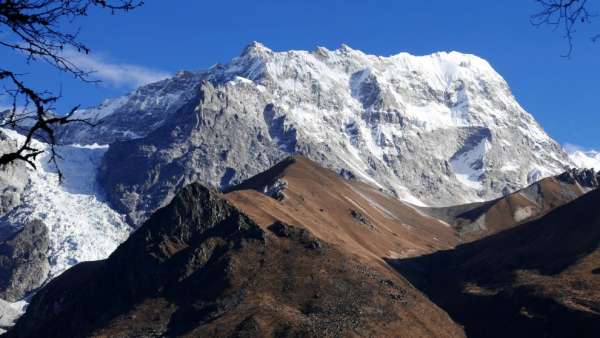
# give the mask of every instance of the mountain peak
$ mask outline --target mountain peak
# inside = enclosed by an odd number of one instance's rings
[[[347,52],[351,52],[355,50],[353,49],[348,45],[344,43],[342,43],[339,48],[340,51]]]
[[[244,48],[240,56],[242,57],[249,56],[253,57],[256,56],[261,56],[273,53],[274,52],[263,44],[257,41],[253,41],[245,47]]]

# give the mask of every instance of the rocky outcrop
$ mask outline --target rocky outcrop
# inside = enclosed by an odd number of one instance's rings
[[[587,189],[595,189],[599,187],[600,178],[600,174],[593,169],[587,169],[571,168],[565,172],[556,177],[561,181],[571,184],[579,184],[582,188]]]
[[[46,280],[50,269],[47,254],[49,246],[49,240],[48,231],[45,225],[40,221],[33,221],[26,224],[14,234],[0,243],[0,298],[12,302],[20,300],[37,288]]]
[[[182,71],[177,73],[174,77],[140,87],[131,93],[125,96],[107,100],[97,107],[77,110],[73,118],[89,120],[99,124],[95,126],[79,123],[72,123],[57,127],[57,138],[61,144],[75,143],[80,144],[107,144],[119,141],[143,137],[152,131],[158,128],[180,108],[195,96],[197,92],[196,87],[204,76],[202,72],[191,73],[193,72]]]
[[[28,182],[28,176],[25,167],[27,164],[21,161],[16,161],[16,162],[6,165],[0,167],[0,217],[13,208],[21,203],[21,196],[25,187]],[[13,151],[17,148],[18,145],[16,141],[5,133],[15,133],[11,131],[0,130],[0,155],[6,153]]]

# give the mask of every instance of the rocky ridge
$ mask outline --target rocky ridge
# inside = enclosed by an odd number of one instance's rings
[[[545,178],[517,191],[497,199],[483,202],[440,208],[419,208],[424,212],[434,217],[446,221],[459,231],[464,240],[471,240],[481,238],[513,227],[517,225],[543,216],[556,208],[566,204],[599,187],[600,174],[591,169],[583,169],[571,168],[558,175]]]

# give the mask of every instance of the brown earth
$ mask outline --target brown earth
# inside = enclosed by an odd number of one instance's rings
[[[346,180],[334,173],[301,156],[296,156],[287,159],[271,169],[244,182],[225,195],[229,201],[263,227],[279,220],[308,230],[320,239],[338,246],[369,261],[382,263],[384,257],[391,258],[408,257],[453,247],[460,241],[454,229],[444,222],[438,220],[420,211],[416,208],[361,182]],[[286,185],[278,199],[267,196],[262,193],[264,187],[271,185],[279,180],[284,181]]]

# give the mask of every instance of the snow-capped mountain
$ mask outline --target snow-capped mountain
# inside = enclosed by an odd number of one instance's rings
[[[101,126],[93,131],[72,125],[63,132],[62,141],[71,143],[113,142],[101,165],[99,178],[113,205],[121,212],[127,213],[131,223],[139,224],[150,212],[165,204],[181,186],[196,180],[223,188],[266,169],[288,154],[301,153],[329,168],[387,190],[402,199],[420,205],[449,205],[488,199],[516,190],[542,177],[561,172],[572,163],[563,150],[516,101],[502,77],[485,61],[475,56],[455,52],[416,56],[403,53],[387,57],[369,55],[344,45],[335,51],[320,47],[313,51],[275,52],[258,43],[253,43],[229,63],[198,72],[182,72],[172,78],[141,88],[127,96],[106,102],[101,107],[83,112],[87,117],[98,116]]]
[[[592,150],[584,150],[572,148],[567,148],[567,151],[571,160],[577,167],[584,168],[590,168],[600,172],[600,152]]]
[[[172,78],[143,86],[125,96],[106,100],[97,107],[79,110],[76,114],[76,118],[99,122],[97,126],[90,126],[83,124],[73,124],[61,130],[59,137],[63,142],[83,144],[109,144],[115,141],[133,139],[145,136],[149,132],[157,128],[184,104],[195,97],[195,89],[202,78],[200,74],[182,71]]]
[[[387,57],[369,55],[344,45],[335,51],[320,47],[312,51],[275,52],[258,43],[253,43],[229,63],[194,72],[181,71],[172,78],[141,87],[128,95],[106,101],[98,107],[79,111],[77,117],[99,122],[96,128],[77,123],[59,129],[61,165],[66,181],[59,186],[56,173],[44,158],[38,158],[36,170],[20,162],[7,167],[0,175],[0,236],[16,232],[39,219],[45,227],[48,266],[37,269],[45,274],[32,283],[29,291],[79,262],[105,258],[128,237],[134,226],[140,225],[153,211],[167,203],[185,185],[196,180],[223,189],[265,170],[291,154],[302,154],[349,179],[361,180],[416,205],[445,206],[491,199],[519,189],[546,176],[558,174],[573,165],[600,168],[600,154],[591,152],[565,152],[514,99],[507,84],[487,62],[475,56],[455,52],[416,56],[403,53]],[[21,298],[4,299],[0,295],[0,314],[6,313],[0,326],[7,326],[21,313],[25,301]],[[21,136],[10,130],[0,130],[1,151],[23,140]]]
[[[403,53],[388,57],[368,55],[345,46],[332,50],[274,52],[259,43],[253,43],[229,63],[198,72],[180,72],[172,78],[142,87],[128,95],[106,101],[98,107],[80,111],[78,116],[100,122],[95,128],[73,123],[60,131],[61,154],[65,159],[59,163],[67,178],[63,185],[58,184],[56,174],[42,157],[35,170],[21,163],[7,168],[0,177],[2,192],[2,233],[9,233],[38,218],[48,229],[49,277],[55,276],[78,262],[105,258],[131,232],[122,215],[127,215],[131,224],[140,224],[152,211],[166,203],[183,185],[196,180],[224,188],[266,169],[291,153],[301,153],[349,178],[363,180],[414,204],[447,205],[492,198],[524,186],[540,177],[561,172],[571,162],[564,152],[516,102],[504,80],[481,58],[456,52],[417,56]],[[5,129],[0,135],[4,147],[22,139],[20,135]],[[102,198],[106,191],[109,202]]]

